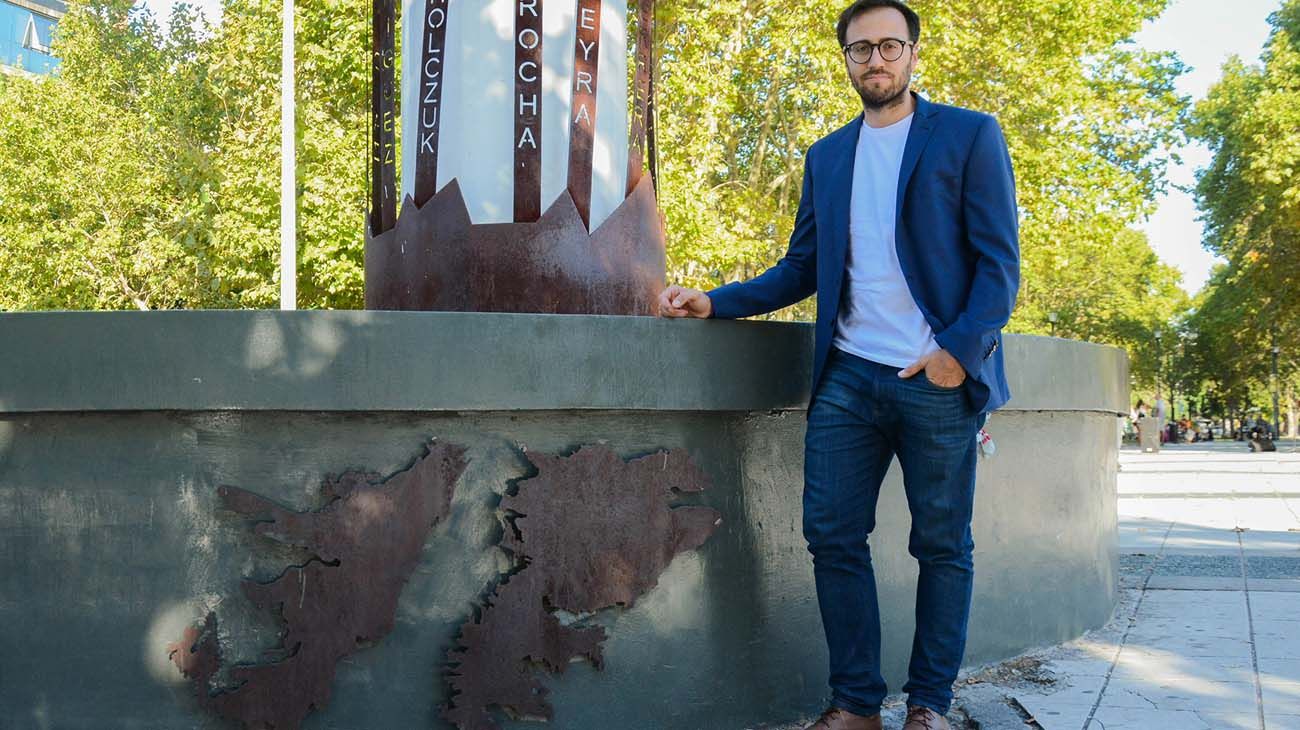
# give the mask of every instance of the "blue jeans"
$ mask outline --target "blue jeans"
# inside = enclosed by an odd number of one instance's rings
[[[924,372],[905,380],[896,375],[901,368],[883,365],[833,349],[820,385],[809,409],[805,449],[805,486],[803,498],[803,531],[812,555],[819,604],[829,651],[832,704],[860,715],[877,714],[888,691],[880,670],[881,642],[877,593],[867,537],[873,532],[880,486],[894,455],[899,457],[912,522],[908,550],[919,562],[914,639],[906,685],[907,701],[946,714],[952,701],[952,690],[964,653],[973,579],[971,526],[977,453],[976,435],[985,418],[970,405],[962,387],[948,389],[929,383]]]

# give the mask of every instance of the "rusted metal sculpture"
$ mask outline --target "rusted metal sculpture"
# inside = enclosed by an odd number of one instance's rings
[[[572,95],[572,106],[568,168],[568,189],[585,227],[590,223],[591,203],[592,167],[594,150],[596,103],[600,38],[600,14],[602,0],[578,0],[577,7]]]
[[[371,209],[369,229],[375,231],[390,230],[395,223],[397,204],[395,117],[396,90],[395,85],[395,36],[396,0],[372,0],[372,90],[371,157],[370,163],[371,181]]]
[[[515,13],[515,82],[516,94],[514,137],[514,218],[515,223],[537,221],[541,215],[541,148],[543,43],[544,39],[542,21],[543,0],[531,0],[519,4]]]
[[[655,201],[653,93],[653,0],[637,2],[637,28],[625,194],[619,168],[616,195],[627,195],[607,218],[593,221],[593,165],[598,154],[595,136],[602,5],[618,0],[567,0],[575,25],[568,137],[566,190],[542,211],[542,92],[546,70],[542,61],[542,0],[512,2],[514,75],[513,84],[513,223],[472,223],[465,195],[472,186],[438,180],[439,130],[447,113],[472,114],[476,109],[447,110],[442,103],[443,80],[458,71],[445,65],[449,5],[448,0],[424,0],[419,34],[420,80],[413,142],[405,151],[414,157],[413,196],[405,197],[399,214],[390,210],[387,195],[393,172],[387,155],[396,103],[391,90],[392,25],[379,22],[393,0],[375,0],[375,151],[371,221],[365,241],[366,307],[372,309],[650,315],[666,277],[663,223]],[[651,175],[643,186],[647,152]],[[608,201],[599,213],[603,216],[614,203]]]
[[[677,554],[701,547],[721,522],[720,513],[705,506],[673,506],[677,495],[701,492],[710,481],[683,450],[660,452],[626,462],[606,446],[587,446],[568,457],[526,453],[539,474],[519,483],[517,494],[503,498],[501,505],[509,521],[501,545],[514,559],[518,569],[497,586],[478,617],[463,625],[458,646],[448,654],[453,666],[448,675],[451,702],[442,715],[462,730],[489,730],[499,727],[490,710],[498,707],[517,717],[552,718],[553,710],[545,698],[546,689],[534,674],[540,669],[560,674],[575,656],[602,667],[603,627],[562,624],[553,612],[560,610],[581,616],[616,606],[628,607],[657,584],[660,575]]]
[[[447,0],[424,0],[424,11],[420,20],[424,25],[424,41],[420,50],[421,54],[418,114],[419,118],[418,135],[415,146],[416,168],[414,198],[416,206],[423,206],[437,191],[437,172],[439,133],[441,129],[441,100],[444,83],[443,70],[449,9]],[[389,227],[371,229],[380,232],[389,230]]]
[[[472,224],[457,182],[453,180],[420,209],[407,199],[395,229],[366,241],[366,305],[368,309],[642,315],[653,316],[655,299],[665,279],[664,241],[650,178],[645,176],[622,205],[589,235],[573,200],[564,192],[536,223]]]
[[[329,700],[337,662],[367,645],[382,639],[393,629],[399,594],[418,562],[431,529],[447,517],[455,485],[466,466],[463,447],[435,442],[411,468],[384,479],[378,474],[351,472],[326,480],[321,490],[329,502],[319,510],[307,512],[290,511],[256,494],[238,488],[222,486],[218,492],[224,508],[256,520],[254,531],[278,542],[308,550],[315,556],[302,566],[291,567],[270,583],[245,580],[242,591],[255,605],[275,611],[283,618],[282,658],[275,662],[235,666],[229,669],[230,687],[212,688],[211,684],[222,665],[215,614],[208,614],[202,628],[190,627],[180,641],[168,647],[172,661],[191,681],[200,706],[251,728],[297,728],[312,709],[323,707]]]

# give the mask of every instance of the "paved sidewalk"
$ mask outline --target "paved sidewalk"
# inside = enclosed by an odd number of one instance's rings
[[[1025,689],[1008,693],[1046,730],[1115,730],[1122,728],[1300,730],[1300,455],[1288,443],[1278,453],[1251,454],[1238,442],[1221,443],[1167,447],[1159,454],[1122,451],[1119,493],[1122,604],[1107,627],[1043,655],[1040,669],[1057,680],[1034,693]]]
[[[955,730],[1042,728],[1046,730],[1300,730],[1300,453],[1293,444],[1281,443],[1277,453],[1252,454],[1239,442],[1170,446],[1158,454],[1145,454],[1129,447],[1121,451],[1119,483],[1121,602],[1109,624],[1079,639],[974,672],[961,679],[950,720]],[[886,711],[886,728],[900,729],[902,709],[896,702]]]

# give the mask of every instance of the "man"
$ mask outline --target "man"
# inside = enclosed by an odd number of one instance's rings
[[[918,56],[920,18],[899,0],[858,0],[843,12],[836,27],[849,78],[863,102],[863,115],[814,144],[806,154],[802,195],[786,256],[756,279],[704,292],[671,285],[658,298],[661,316],[737,318],[779,309],[817,293],[815,361],[805,446],[804,533],[809,546],[830,661],[831,706],[809,730],[873,730],[882,727],[879,711],[887,690],[880,671],[881,642],[876,589],[868,545],[881,482],[894,455],[900,459],[912,522],[908,551],[919,561],[915,633],[907,683],[908,711],[905,730],[942,730],[964,651],[973,579],[971,534],[977,434],[987,414],[1009,400],[1000,349],[1001,330],[1013,310],[1019,279],[1018,226],[1012,167],[1000,128],[991,116],[929,102],[908,90]]]

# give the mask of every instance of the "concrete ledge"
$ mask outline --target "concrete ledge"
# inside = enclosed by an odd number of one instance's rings
[[[747,321],[672,321],[639,317],[475,313],[345,311],[170,311],[162,312],[49,312],[0,314],[0,413],[175,410],[324,411],[513,411],[591,409],[687,411],[759,411],[803,408],[807,403],[812,357],[812,326],[805,324]],[[1119,349],[1053,338],[1006,336],[1004,346],[1014,399],[1005,410],[1127,412],[1127,358]]]

